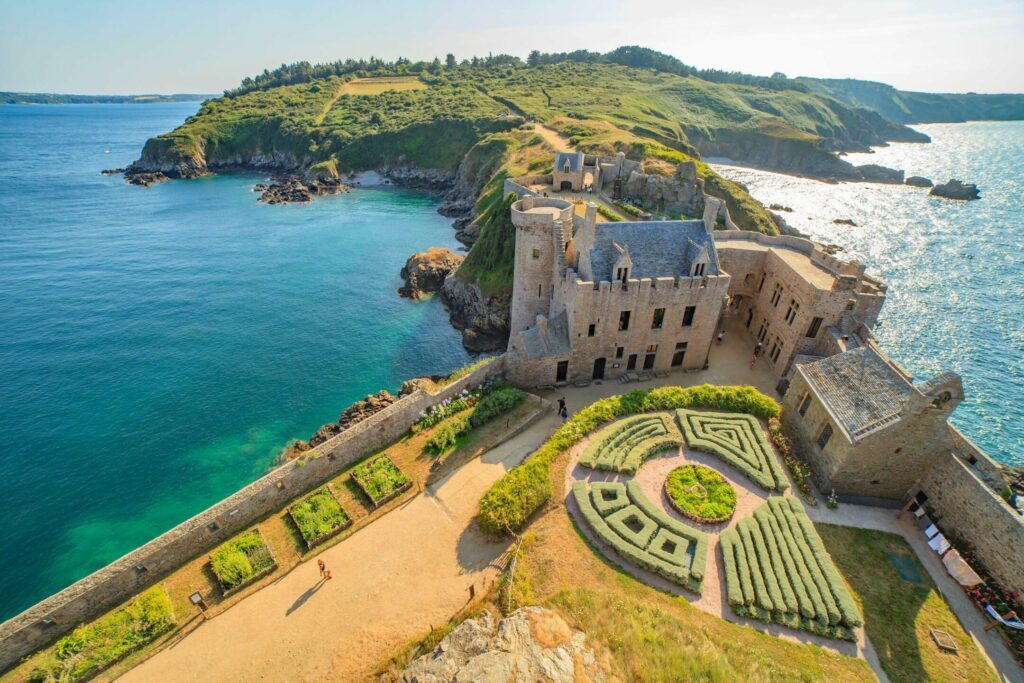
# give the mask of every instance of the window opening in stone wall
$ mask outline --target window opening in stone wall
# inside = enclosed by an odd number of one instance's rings
[[[684,313],[682,323],[682,327],[687,327],[692,326],[695,315],[696,306],[688,306],[684,308]]]
[[[816,441],[819,450],[823,450],[831,438],[833,431],[831,424],[827,422],[821,431]]]
[[[596,332],[596,325],[594,324],[590,324],[588,328],[588,337],[594,337]]]
[[[624,347],[621,347],[621,346],[616,348],[615,358],[617,359],[621,359],[623,357],[624,353]]]
[[[798,408],[798,412],[801,417],[805,416],[811,402],[811,398],[809,393],[806,393],[800,403]]]
[[[820,317],[814,317],[808,330],[805,337],[812,338],[816,338],[820,329],[823,319]]]
[[[629,326],[630,318],[630,311],[622,311],[620,314],[619,323],[618,327],[619,331],[624,331],[628,330]]]
[[[535,248],[532,251],[532,256],[535,260],[539,258],[541,253],[539,249]]]
[[[662,329],[665,313],[665,308],[655,308],[652,321],[652,329]]]

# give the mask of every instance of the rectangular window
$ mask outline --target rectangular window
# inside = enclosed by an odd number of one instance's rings
[[[623,357],[624,353],[624,347],[619,346],[621,347],[617,347],[616,351],[615,356],[616,359],[620,359]]]
[[[816,441],[819,450],[823,450],[831,438],[833,431],[831,424],[827,422],[821,431]]]
[[[791,299],[786,315],[785,319],[788,324],[792,325],[795,320],[797,314],[799,310],[799,304],[794,300],[796,299]]]
[[[783,293],[783,288],[781,284],[776,284],[774,288],[773,293],[771,299],[771,303],[773,307],[777,307]]]
[[[806,334],[806,337],[811,338],[816,338],[820,329],[823,319],[820,317],[814,317]]]
[[[778,359],[782,349],[781,344],[780,346],[779,342],[777,338],[773,345],[772,350],[770,355],[773,363],[776,363]]]
[[[536,248],[532,250],[532,256],[535,260],[536,259],[540,257],[540,250]]]
[[[696,306],[687,306],[684,310],[682,325],[683,327],[687,327],[692,326],[695,314]]]
[[[808,409],[811,401],[811,397],[808,392],[803,398],[800,403],[798,408],[798,412],[801,417],[805,416]]]
[[[680,367],[683,363],[688,343],[686,342],[678,342],[675,347],[675,352],[672,359],[671,364],[672,367]]]
[[[654,311],[652,323],[652,329],[660,329],[662,328],[665,315],[665,308],[656,308]]]
[[[650,353],[654,353],[656,352],[658,348],[658,344],[649,344],[647,348],[647,352]]]
[[[650,370],[654,367],[656,356],[657,355],[653,353],[649,353],[645,355],[643,366],[643,370]]]
[[[594,337],[596,332],[596,325],[594,324],[590,324],[588,328],[588,337]]]
[[[765,284],[766,280],[766,275],[762,275],[758,288],[757,292],[761,292]]]
[[[542,284],[538,284],[538,297],[540,298],[542,295]]]
[[[618,327],[619,331],[624,331],[628,330],[629,326],[630,318],[630,311],[622,311],[620,314],[619,324]]]
[[[704,276],[705,272],[706,264],[702,263],[694,265],[694,277],[700,277]]]

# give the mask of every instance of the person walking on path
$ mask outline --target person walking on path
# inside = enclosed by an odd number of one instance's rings
[[[717,345],[721,345],[724,338],[725,332],[724,328],[718,333],[717,338]]]
[[[559,415],[563,424],[567,421],[568,417],[568,412],[566,407],[563,403],[559,410]]]
[[[750,368],[753,368],[757,362],[760,355],[762,351],[763,346],[762,342],[758,339],[754,348],[750,363]]]
[[[325,563],[322,558],[318,558],[317,563],[319,568],[320,574],[322,580],[329,580],[332,578],[331,571],[327,568]]]
[[[566,409],[566,404],[565,399],[566,398],[562,397],[558,399],[558,407],[557,411],[560,416]]]

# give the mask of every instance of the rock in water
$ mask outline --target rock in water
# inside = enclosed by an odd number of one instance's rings
[[[832,224],[840,225],[844,225],[852,227],[857,227],[857,223],[851,219],[847,218],[840,219],[834,219]]]
[[[967,201],[980,199],[980,193],[976,185],[972,183],[965,183],[957,179],[950,179],[948,182],[936,185],[930,190],[929,195],[952,199]]]
[[[864,181],[871,182],[895,184],[903,184],[904,180],[904,171],[890,168],[875,164],[868,164],[855,167],[857,172],[858,171]]]
[[[449,249],[436,247],[412,255],[407,261],[400,274],[405,281],[405,285],[397,290],[401,296],[417,299],[421,298],[427,294],[439,291],[448,275],[456,270],[465,257],[453,253]]]
[[[905,180],[905,184],[910,186],[928,188],[932,187],[934,183],[928,178],[921,176],[910,176]]]
[[[554,611],[537,607],[524,607],[500,621],[496,630],[490,612],[479,618],[465,621],[453,630],[432,652],[413,661],[403,672],[400,680],[406,683],[435,683],[455,681],[550,681],[554,683],[576,683],[580,681],[602,682],[609,679],[608,665],[596,656],[583,632],[575,631]]]
[[[296,203],[303,203],[311,201],[315,196],[336,194],[349,191],[350,187],[335,176],[323,176],[312,179],[308,179],[293,175],[274,177],[271,183],[258,185],[253,189],[263,192],[257,201],[269,204]]]

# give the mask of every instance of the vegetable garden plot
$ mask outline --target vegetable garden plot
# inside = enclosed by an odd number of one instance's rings
[[[210,556],[211,568],[221,587],[225,598],[274,570],[277,565],[270,550],[258,529],[254,529],[220,546]]]
[[[736,614],[833,638],[856,640],[853,629],[862,625],[863,621],[855,602],[800,501],[795,498],[770,497],[768,502],[757,509],[752,517],[741,520],[736,526],[721,532],[720,539],[725,567],[727,599]]]
[[[737,469],[764,489],[772,491],[784,491],[788,486],[788,481],[767,440],[758,420],[751,415],[732,413],[704,412],[681,409],[676,411],[677,418],[688,446],[720,458]]]
[[[412,486],[411,480],[384,454],[353,468],[351,475],[352,479],[371,501],[375,508],[379,507],[400,494]]]
[[[600,482],[590,486],[582,479],[573,484],[573,495],[586,523],[603,542],[612,547],[621,558],[639,567],[653,572],[696,593],[700,593],[706,562],[708,539],[705,534],[669,518],[647,498],[636,483]]]
[[[311,549],[349,527],[353,523],[351,518],[341,506],[334,494],[331,485],[329,484],[311,494],[289,509],[289,515],[299,530],[308,548]]]
[[[660,451],[673,450],[681,446],[682,442],[673,429],[661,415],[640,415],[616,421],[596,433],[579,458],[579,463],[590,468],[632,474],[636,471],[646,458]]]

